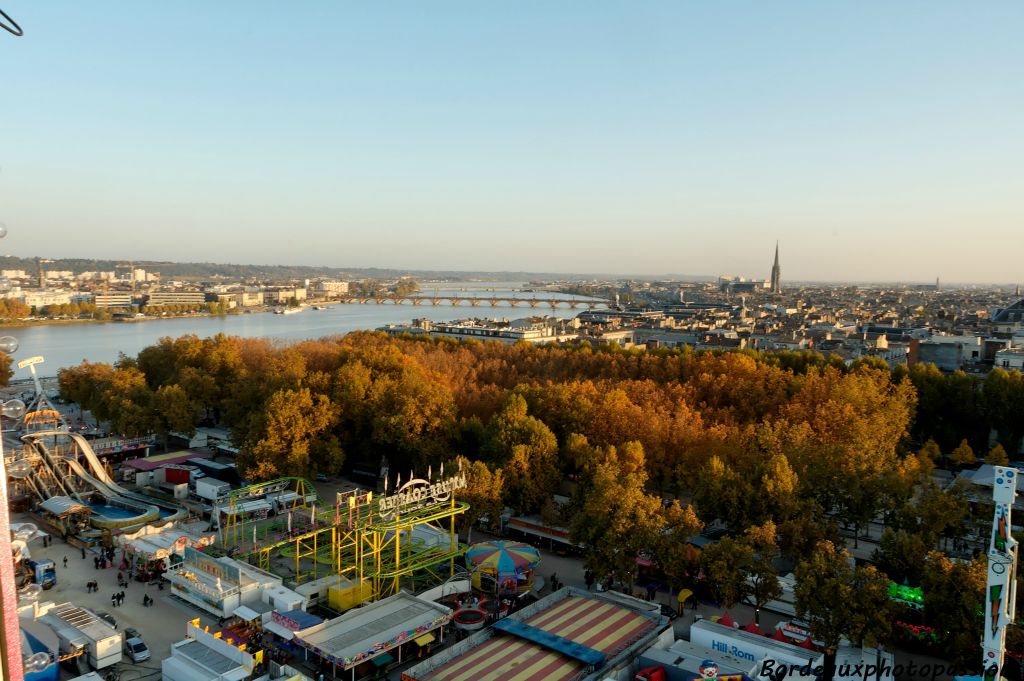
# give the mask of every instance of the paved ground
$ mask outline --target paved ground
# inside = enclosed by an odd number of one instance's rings
[[[122,670],[135,669],[146,675],[159,670],[161,661],[170,655],[170,645],[185,638],[185,622],[200,616],[202,624],[215,627],[216,619],[201,611],[170,597],[169,586],[161,591],[156,586],[134,582],[125,590],[125,601],[121,607],[111,607],[110,596],[117,591],[117,569],[94,570],[93,559],[95,553],[86,551],[86,558],[82,560],[80,549],[63,543],[58,537],[50,547],[43,548],[40,540],[33,541],[29,548],[34,558],[49,558],[55,561],[57,568],[57,586],[41,593],[40,602],[51,601],[57,603],[70,602],[91,610],[106,610],[116,619],[119,631],[129,626],[137,628],[151,650],[151,659],[137,666],[125,656],[119,666]],[[86,583],[93,580],[99,581],[99,592],[87,594]],[[143,594],[147,594],[156,601],[149,607],[142,606]],[[32,522],[27,517],[16,518],[14,522]],[[62,671],[62,678],[71,678],[67,671]],[[68,558],[67,567],[63,566],[63,557]]]

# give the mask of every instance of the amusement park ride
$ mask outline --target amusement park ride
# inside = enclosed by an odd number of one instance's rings
[[[369,586],[369,601],[397,594],[402,583],[424,573],[440,580],[439,567],[447,563],[448,575],[455,571],[455,560],[466,548],[459,544],[455,524],[456,516],[468,510],[468,504],[456,500],[454,492],[466,486],[465,474],[461,471],[445,480],[443,466],[438,480],[429,473],[425,479],[412,477],[389,496],[386,485],[383,496],[377,497],[371,492],[350,492],[338,493],[333,507],[317,509],[316,496],[308,482],[300,478],[283,478],[233,491],[220,511],[223,519],[221,537],[231,554],[264,570],[273,572],[273,557],[277,555],[294,560],[293,580],[300,583],[331,574]],[[280,505],[277,517],[270,523],[247,517],[246,500],[284,492],[289,500]],[[251,525],[251,533],[242,527],[243,523]]]
[[[1011,513],[1017,494],[1017,483],[1018,471],[1014,468],[995,466],[993,496],[995,504],[993,527],[988,556],[988,575],[985,598],[985,618],[983,627],[983,677],[987,679],[999,679],[1004,664],[1006,631],[1007,627],[1014,622],[1016,602],[1016,579],[1018,543],[1012,536]]]

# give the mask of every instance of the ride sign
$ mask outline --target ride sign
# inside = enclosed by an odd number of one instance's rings
[[[382,497],[378,500],[378,511],[382,517],[388,518],[396,515],[447,502],[451,499],[454,492],[467,487],[466,477],[464,473],[460,473],[444,481],[432,483],[423,479],[413,479],[401,486],[393,495]]]

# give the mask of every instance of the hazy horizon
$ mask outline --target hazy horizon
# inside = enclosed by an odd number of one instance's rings
[[[0,117],[6,134],[0,153],[0,221],[7,224],[6,255],[224,262],[438,271],[604,272],[618,277],[663,275],[768,277],[776,239],[780,245],[783,282],[953,282],[1011,285],[1021,278],[1020,253],[1024,251],[1024,86],[1021,82],[1023,4],[1001,0],[978,5],[923,2],[823,4],[807,0],[782,3],[517,3],[514,7],[462,2],[355,5],[243,3],[91,6],[61,0],[45,3],[9,2],[4,7],[26,30],[23,39],[0,34],[0,74],[8,97]]]

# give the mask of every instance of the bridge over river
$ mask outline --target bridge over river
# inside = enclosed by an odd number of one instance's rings
[[[576,309],[580,308],[589,309],[612,308],[611,301],[599,299],[576,299],[537,297],[481,296],[462,296],[455,294],[446,295],[371,296],[363,295],[341,295],[331,301],[349,304],[375,304],[382,305],[391,304],[395,305],[410,304],[417,307],[426,304],[437,306],[445,305],[453,307],[465,306],[474,307],[484,306],[495,307],[509,306],[514,308],[519,306],[534,308],[543,307]]]

